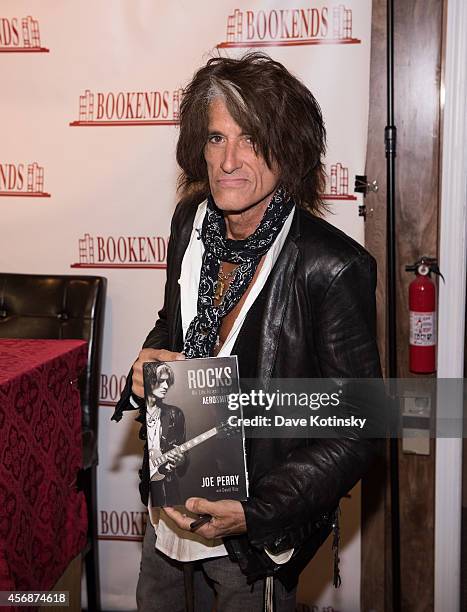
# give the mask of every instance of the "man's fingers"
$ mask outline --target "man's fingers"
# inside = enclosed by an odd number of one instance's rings
[[[164,507],[163,509],[169,518],[170,518],[181,528],[191,532],[191,524],[197,519],[193,517],[187,517],[174,508],[172,507]],[[212,524],[209,523],[196,530],[196,534],[208,539],[219,538],[220,536],[219,530]]]
[[[164,507],[164,511],[167,515],[170,518],[181,528],[190,531],[190,526],[194,519],[189,517],[185,516],[173,507]]]
[[[184,354],[163,349],[155,349],[147,348],[141,350],[136,360],[133,365],[132,384],[132,392],[139,397],[144,398],[143,370],[143,363],[147,362],[162,361],[168,361],[181,360],[185,359]]]
[[[133,382],[132,389],[132,393],[138,397],[138,398],[143,399],[144,395],[144,388],[142,384]]]
[[[132,384],[132,393],[134,394],[138,397],[142,399],[144,396],[144,387],[142,381],[137,378],[136,378],[133,373]]]
[[[215,517],[217,507],[214,502],[211,502],[206,499],[202,498],[193,497],[187,499],[185,503],[185,507],[190,511],[199,514],[210,514]]]
[[[191,532],[191,524],[197,519],[195,518],[185,516],[173,507],[164,507],[163,509],[169,518],[170,518],[181,528],[190,532]],[[208,539],[217,538],[221,537],[219,530],[215,526],[209,523],[196,530],[196,534]]]
[[[200,515],[205,514],[209,514],[213,517],[210,522],[196,529],[195,533],[208,539],[217,538],[236,533],[244,533],[246,529],[243,512],[241,517],[236,515],[230,516],[235,508],[229,508],[229,503],[225,500],[218,502],[210,502],[203,498],[190,498],[185,502],[185,506],[189,511]],[[169,517],[174,520],[180,528],[190,531],[191,523],[195,521],[197,517],[186,517],[172,507],[164,509]],[[235,502],[235,506],[237,503],[241,506],[240,502]]]

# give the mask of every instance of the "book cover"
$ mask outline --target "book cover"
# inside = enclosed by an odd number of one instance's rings
[[[146,411],[147,438],[149,455],[151,504],[155,507],[183,505],[186,499],[193,496],[206,498],[212,501],[224,499],[243,500],[248,497],[248,484],[245,457],[243,428],[230,426],[229,419],[234,414],[239,417],[238,411],[232,413],[228,407],[229,394],[239,393],[238,366],[236,356],[161,362],[148,362],[143,365]]]

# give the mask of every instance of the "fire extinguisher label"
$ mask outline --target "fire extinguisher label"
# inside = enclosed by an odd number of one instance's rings
[[[436,343],[436,312],[418,312],[410,311],[410,344],[416,346],[434,346]]]

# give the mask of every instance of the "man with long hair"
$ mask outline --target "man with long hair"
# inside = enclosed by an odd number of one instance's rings
[[[135,363],[114,417],[116,421],[142,394],[142,363],[153,359],[166,360],[237,354],[241,378],[368,378],[381,376],[375,337],[375,261],[360,245],[321,218],[323,207],[325,130],[319,105],[310,91],[280,63],[261,53],[250,53],[239,59],[213,57],[197,72],[185,90],[181,106],[177,159],[182,171],[179,185],[182,197],[172,221],[168,252],[165,300],[158,319]],[[274,604],[276,612],[293,612],[298,575],[333,529],[337,537],[337,509],[340,499],[356,484],[374,456],[372,442],[353,435],[332,439],[246,439],[246,451],[251,493],[247,502],[188,499],[185,505],[190,512],[211,515],[211,520],[196,530],[196,543],[189,529],[193,519],[173,508],[166,508],[158,523],[146,533],[137,592],[138,610],[177,611],[185,608],[184,581],[190,563],[195,562],[195,605],[207,611],[206,596],[214,593],[218,612],[255,611]],[[146,505],[149,475],[143,468],[141,492]],[[335,582],[339,581],[336,552]]]

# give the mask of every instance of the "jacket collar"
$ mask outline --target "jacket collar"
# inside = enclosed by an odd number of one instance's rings
[[[285,312],[288,303],[289,295],[294,285],[293,281],[298,258],[298,250],[296,242],[300,235],[300,209],[296,207],[294,213],[294,218],[286,240],[270,275],[268,285],[268,292],[265,302],[265,307],[261,323],[260,343],[258,347],[258,375],[266,388],[273,373],[279,340],[282,329]]]
[[[286,244],[288,240],[295,242],[300,236],[300,218],[302,213],[302,209],[296,205],[294,211],[294,216],[287,239]]]

